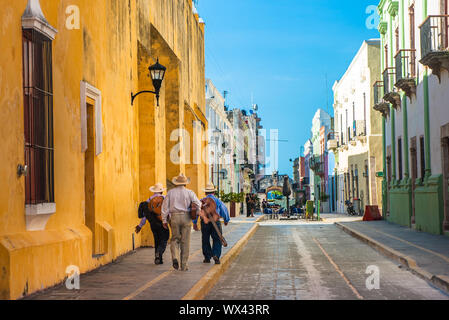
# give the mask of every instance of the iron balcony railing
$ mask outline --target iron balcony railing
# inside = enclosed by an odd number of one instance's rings
[[[386,95],[391,92],[390,86],[391,82],[391,78],[395,73],[395,68],[393,67],[388,67],[384,70],[383,75],[383,79],[384,95]]]
[[[433,52],[444,51],[448,51],[449,43],[449,15],[433,15],[428,17],[420,27],[421,37],[421,45],[422,59],[428,55]]]
[[[316,174],[320,174],[324,173],[324,162],[321,161],[321,157],[317,156],[310,159],[310,167]]]
[[[376,81],[373,86],[374,90],[374,105],[377,105],[382,102],[383,98],[382,100],[384,94],[383,93],[383,82],[381,81]]]
[[[403,49],[399,50],[395,57],[395,65],[396,79],[396,83],[404,79],[414,79],[416,75],[416,49]]]
[[[339,134],[333,131],[330,131],[327,136],[327,139],[330,140],[338,140],[338,136]]]
[[[327,143],[328,149],[332,150],[340,147],[340,145],[339,134],[333,131],[332,131],[328,133],[327,138]]]

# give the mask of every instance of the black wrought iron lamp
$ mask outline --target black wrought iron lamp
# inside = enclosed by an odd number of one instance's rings
[[[150,74],[152,79],[153,86],[155,90],[156,91],[142,91],[135,94],[131,93],[131,104],[132,106],[136,97],[143,93],[151,93],[156,95],[157,102],[157,106],[159,106],[159,97],[160,91],[165,75],[166,71],[166,67],[160,64],[158,58],[156,64],[153,65],[149,67]]]

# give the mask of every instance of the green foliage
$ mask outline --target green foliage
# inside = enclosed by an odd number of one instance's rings
[[[245,197],[244,193],[232,193],[232,192],[227,194],[222,191],[220,193],[220,199],[225,203],[232,203],[230,202],[237,203],[241,203],[244,201]]]

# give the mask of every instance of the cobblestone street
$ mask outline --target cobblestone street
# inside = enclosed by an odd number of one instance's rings
[[[222,277],[206,298],[212,300],[227,299],[250,300],[287,300],[372,299],[379,300],[388,299],[392,300],[425,299],[449,299],[448,295],[408,271],[397,263],[385,257],[367,245],[343,232],[334,225],[313,223],[289,226],[284,223],[271,222],[260,227],[232,266]],[[378,266],[380,273],[380,289],[368,290],[365,283],[369,275],[365,272],[369,266]]]
[[[383,300],[418,300],[425,299],[448,300],[449,295],[426,281],[413,274],[402,265],[386,257],[366,244],[346,233],[336,226],[335,222],[345,223],[350,226],[358,225],[360,218],[333,214],[324,216],[324,222],[299,221],[261,220],[260,215],[253,218],[240,217],[232,220],[231,224],[224,230],[230,246],[224,250],[224,256],[228,255],[243,237],[258,224],[258,228],[227,269],[222,267],[202,263],[202,256],[200,246],[200,233],[193,233],[189,272],[180,272],[172,269],[169,251],[165,255],[165,265],[156,267],[153,262],[153,249],[143,248],[122,257],[113,263],[81,276],[81,290],[68,290],[64,284],[26,298],[30,300],[176,300],[192,297],[187,294],[196,286],[200,285],[211,271],[216,270],[216,285],[210,290],[206,290],[205,300],[354,300],[364,299]],[[379,267],[380,275],[379,289],[368,290],[366,283],[368,278],[367,269],[371,266]]]

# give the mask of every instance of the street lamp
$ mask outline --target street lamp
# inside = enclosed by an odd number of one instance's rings
[[[159,97],[160,91],[165,75],[166,71],[166,67],[160,64],[158,58],[156,64],[153,65],[149,67],[150,74],[152,79],[153,86],[155,90],[156,91],[143,91],[139,92],[136,94],[131,93],[131,105],[133,105],[135,98],[139,95],[143,93],[151,93],[156,95],[157,102],[157,106],[159,106]]]

